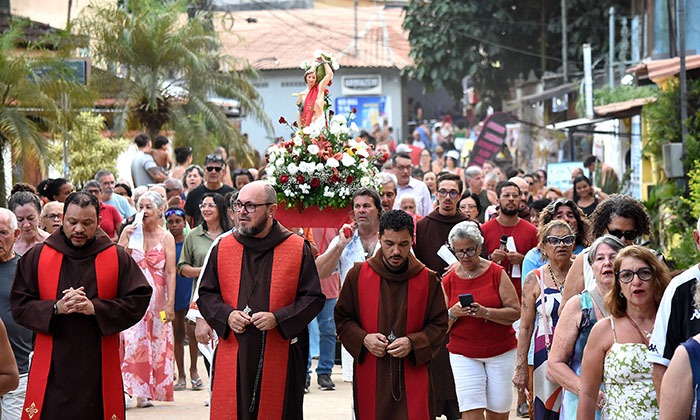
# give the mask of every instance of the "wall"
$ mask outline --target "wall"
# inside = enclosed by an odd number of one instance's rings
[[[263,79],[252,82],[263,99],[265,112],[272,122],[274,130],[274,136],[269,136],[261,125],[251,117],[244,118],[241,125],[241,131],[248,134],[251,143],[253,147],[263,153],[267,148],[277,137],[282,136],[287,138],[291,135],[288,127],[277,122],[282,115],[290,123],[296,120],[297,116],[296,98],[292,94],[304,91],[303,72],[300,68],[294,70],[281,70],[259,71]],[[387,104],[385,109],[388,115],[389,122],[394,128],[395,138],[401,138],[402,106],[402,82],[398,69],[376,69],[342,68],[334,75],[334,82],[329,89],[332,101],[341,96],[341,77],[349,75],[363,75],[380,74],[382,81],[382,96],[387,96]]]

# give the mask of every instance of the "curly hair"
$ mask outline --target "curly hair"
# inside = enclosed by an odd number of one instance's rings
[[[635,221],[635,229],[639,235],[648,235],[650,231],[651,222],[645,208],[641,202],[630,196],[621,194],[612,194],[598,205],[590,217],[593,226],[591,235],[595,238],[602,236],[606,231],[609,224],[614,216],[627,218]]]
[[[401,210],[392,210],[381,215],[379,226],[379,235],[382,236],[385,230],[391,230],[397,232],[405,230],[413,237],[414,235],[414,225],[413,218],[405,212]]]
[[[626,258],[633,258],[638,259],[646,263],[653,271],[652,279],[651,279],[655,305],[657,309],[666,288],[670,280],[670,272],[664,263],[660,261],[654,253],[646,247],[635,245],[631,245],[620,250],[615,259],[613,268],[615,273],[615,279],[610,290],[605,297],[605,305],[609,310],[611,315],[617,318],[625,316],[627,309],[627,300],[621,292],[621,285],[618,276],[622,262]]]
[[[542,230],[544,226],[553,220],[560,207],[565,206],[569,207],[573,211],[576,222],[575,237],[576,235],[576,245],[581,245],[585,247],[590,245],[591,228],[590,223],[580,208],[574,201],[564,198],[560,198],[547,205],[541,213],[538,226],[538,230]]]

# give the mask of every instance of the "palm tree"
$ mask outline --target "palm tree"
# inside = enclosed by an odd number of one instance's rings
[[[204,15],[196,14],[188,20],[185,14],[187,2],[181,1],[130,0],[128,11],[115,4],[91,5],[85,9],[77,24],[78,33],[90,37],[93,63],[105,69],[120,80],[121,86],[117,96],[121,105],[114,125],[123,130],[130,122],[139,124],[152,138],[165,128],[175,130],[175,144],[192,146],[197,154],[209,150],[218,144],[230,145],[233,155],[239,160],[247,160],[253,151],[250,145],[230,122],[220,107],[211,100],[215,97],[228,98],[239,102],[241,108],[271,128],[271,124],[264,113],[261,99],[249,80],[254,74],[252,68],[233,58],[222,54],[219,39]]]

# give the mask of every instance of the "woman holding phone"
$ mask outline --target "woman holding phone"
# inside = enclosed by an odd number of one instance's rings
[[[481,249],[484,240],[478,224],[472,221],[463,221],[454,226],[448,236],[449,247],[459,261],[458,267],[443,278],[443,285],[447,302],[450,331],[450,340],[447,346],[449,353],[462,420],[484,418],[484,413],[487,419],[508,419],[513,394],[510,381],[515,365],[516,338],[512,323],[520,317],[520,306],[515,287],[501,266],[480,257]]]

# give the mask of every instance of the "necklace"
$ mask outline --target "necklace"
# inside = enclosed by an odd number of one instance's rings
[[[561,293],[563,290],[564,286],[566,279],[562,281],[560,281],[554,273],[552,269],[551,263],[547,264],[549,272],[556,286],[559,290]],[[567,271],[568,273],[568,268]]]
[[[643,340],[645,345],[648,346],[649,344],[649,340],[651,337],[653,329],[653,326],[651,331],[644,330],[639,327],[639,326],[629,314],[625,314],[625,316],[629,319],[633,326],[637,331],[640,335]]]
[[[478,276],[480,269],[480,261],[479,264],[476,269],[477,270],[469,271],[465,270],[463,267],[459,266],[459,271],[465,275],[467,279],[472,279]]]

